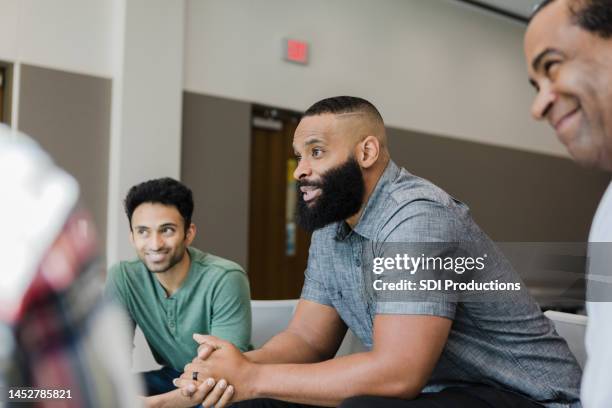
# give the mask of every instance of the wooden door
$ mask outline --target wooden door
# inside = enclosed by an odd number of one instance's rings
[[[296,163],[292,146],[292,140],[300,115],[294,112],[285,112],[268,108],[254,107],[253,114],[251,165],[251,182],[248,271],[253,299],[286,299],[299,297],[303,283],[308,254],[310,235],[295,224],[296,183],[292,176]]]

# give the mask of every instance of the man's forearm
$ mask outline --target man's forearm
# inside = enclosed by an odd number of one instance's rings
[[[285,330],[272,338],[259,349],[245,353],[245,355],[251,362],[264,364],[272,364],[293,363],[298,364],[319,362],[332,357],[326,355],[315,347],[307,342],[299,335],[288,330]]]
[[[144,406],[147,408],[159,408],[172,407],[173,398],[171,393],[162,394],[153,396],[143,397]]]
[[[405,366],[402,374],[397,367],[397,361],[392,361],[388,358],[381,358],[373,352],[367,352],[350,355],[314,364],[265,364],[257,366],[256,377],[253,384],[256,398],[271,398],[306,404],[326,406],[336,406],[349,397],[364,395],[382,396],[404,398],[414,398],[421,390],[422,384],[415,378],[419,376],[405,375]]]

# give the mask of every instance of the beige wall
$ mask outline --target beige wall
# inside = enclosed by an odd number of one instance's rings
[[[457,198],[469,205],[472,215],[481,228],[496,241],[519,242],[545,241],[560,242],[586,242],[592,218],[601,197],[610,180],[610,175],[598,171],[581,168],[569,159],[511,149],[391,128],[388,132],[392,158],[413,173],[435,183]]]
[[[181,178],[194,192],[195,209],[193,220],[199,230],[193,245],[203,250],[233,260],[247,268],[250,165],[250,149],[251,137],[250,133],[251,107],[249,103],[185,92],[183,98],[183,122],[181,168]]]
[[[92,213],[98,229],[101,247],[104,247],[106,233],[109,157],[109,138],[112,83],[109,79],[72,73],[27,65],[23,65],[21,74],[20,113],[19,130],[31,136],[47,150],[56,163],[74,176],[80,184],[82,201]]]

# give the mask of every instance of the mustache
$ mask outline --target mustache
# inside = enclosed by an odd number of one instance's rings
[[[311,187],[322,188],[324,184],[322,181],[314,181],[302,180],[298,180],[297,185],[298,185],[298,189],[302,187]]]

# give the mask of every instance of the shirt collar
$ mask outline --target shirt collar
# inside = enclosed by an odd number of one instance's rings
[[[351,229],[349,225],[344,221],[338,222],[336,230],[336,240],[343,240],[349,236],[352,231],[369,240],[373,240],[375,236],[378,224],[378,219],[380,212],[376,209],[382,205],[387,188],[397,177],[401,169],[390,159],[387,166],[378,181],[374,190],[370,196],[363,212],[355,228]]]

